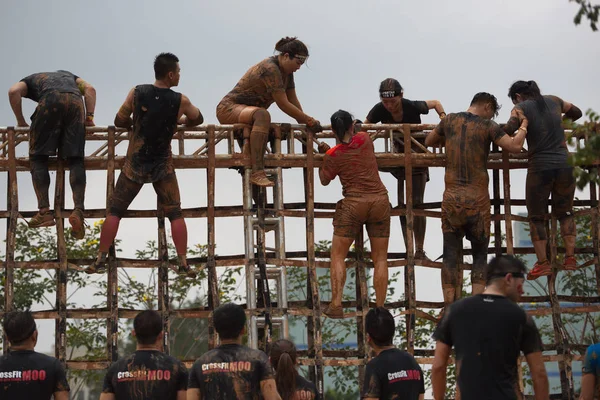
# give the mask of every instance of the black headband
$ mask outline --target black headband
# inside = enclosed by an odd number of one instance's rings
[[[399,92],[395,90],[387,90],[385,91],[381,91],[380,93],[380,97],[383,98],[392,98],[401,95],[402,93],[401,91]]]

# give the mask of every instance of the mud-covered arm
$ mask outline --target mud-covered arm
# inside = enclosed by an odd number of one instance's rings
[[[427,136],[425,139],[425,145],[429,147],[435,146],[439,144],[443,144],[445,140],[444,127],[444,120],[442,120]]]
[[[94,126],[94,115],[96,104],[96,91],[94,87],[89,83],[81,78],[77,77],[76,82],[80,92],[84,97],[85,106],[86,112],[86,126]]]
[[[564,114],[564,116],[572,121],[575,121],[582,117],[583,113],[582,112],[578,107],[571,103],[564,101],[563,102],[563,108],[562,110]]]
[[[195,126],[202,124],[204,120],[203,116],[198,108],[192,104],[188,97],[184,95],[182,95],[179,114],[180,116],[179,123],[190,127]]]
[[[515,131],[521,127],[527,129],[528,121],[526,117],[520,107],[516,106],[511,110],[511,114],[507,123],[505,124],[503,129],[505,133],[512,136],[515,132]]]
[[[289,101],[291,103],[301,111],[303,111],[303,109],[299,100],[296,93],[295,88],[290,88],[286,90],[286,94]]]
[[[133,111],[134,95],[135,88],[132,88],[128,94],[125,101],[120,108],[115,118],[114,122],[115,126],[123,128],[129,129],[133,126],[133,121],[131,115]]]
[[[22,97],[26,97],[28,88],[25,82],[20,81],[16,83],[9,89],[8,94],[10,104],[14,114],[17,120],[17,126],[22,127],[26,127],[28,125],[24,118],[22,110]]]
[[[262,393],[263,399],[268,400],[282,400],[277,390],[275,379],[267,379],[260,382],[261,391]]]

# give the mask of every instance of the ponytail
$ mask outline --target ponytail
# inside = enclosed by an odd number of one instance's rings
[[[536,82],[532,80],[528,81],[517,81],[511,85],[508,95],[515,102],[517,94],[521,95],[525,99],[530,99],[534,101],[538,107],[539,111],[543,112],[548,110],[546,103]]]
[[[342,144],[346,133],[352,125],[353,121],[353,116],[348,112],[343,110],[339,110],[331,116],[331,126],[334,133],[339,140]]]
[[[295,365],[296,363],[296,350],[295,345],[290,341],[285,339],[281,339],[273,343],[270,353],[271,364],[275,367],[276,373],[275,379],[278,392],[283,400],[292,400],[296,391],[297,385],[296,381],[297,373]]]

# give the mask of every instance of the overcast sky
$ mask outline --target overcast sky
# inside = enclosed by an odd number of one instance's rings
[[[448,113],[465,110],[475,92],[486,91],[495,94],[504,106],[497,121],[505,122],[512,106],[506,92],[513,81],[535,79],[544,93],[558,95],[584,109],[593,108],[600,111],[598,70],[600,37],[586,25],[575,27],[572,21],[578,6],[565,0],[543,0],[363,1],[351,0],[319,1],[154,1],[58,1],[4,0],[0,20],[0,41],[4,56],[1,66],[0,87],[5,91],[14,83],[32,73],[66,68],[92,83],[97,89],[96,125],[109,125],[131,86],[153,82],[153,57],[163,51],[173,52],[179,57],[182,71],[178,89],[203,111],[206,123],[216,123],[215,106],[250,66],[273,54],[274,45],[282,36],[297,36],[309,46],[311,55],[306,66],[295,74],[296,90],[305,111],[326,124],[334,111],[343,108],[363,119],[378,100],[378,85],[383,78],[395,77],[403,84],[406,98],[418,100],[439,99]],[[122,255],[129,256],[147,240],[156,238],[156,221],[124,220],[118,237],[123,239]],[[242,219],[227,219],[216,222],[217,254],[243,254]],[[178,171],[184,207],[206,206],[205,171]],[[221,171],[217,177],[216,195],[217,205],[241,204],[241,180],[235,171]],[[417,269],[419,300],[442,300],[438,270]],[[104,208],[105,172],[88,173],[86,208]],[[304,220],[286,219],[287,250],[305,250]],[[424,248],[433,259],[442,254],[440,220],[430,220]],[[303,201],[301,172],[285,171],[285,202]],[[33,210],[37,207],[28,172],[19,174],[19,208]],[[432,170],[425,201],[440,201],[443,189],[443,169]],[[334,202],[342,197],[338,180],[325,189],[317,181],[315,201]],[[205,220],[188,220],[190,244],[207,242]],[[130,208],[153,208],[157,199],[148,184]],[[390,251],[404,251],[398,218],[393,219]],[[513,197],[524,196],[524,172],[511,172]],[[0,126],[14,125],[15,121],[6,97],[0,108]],[[317,221],[316,240],[331,239],[332,230],[330,221]],[[392,204],[396,205],[396,183],[389,173],[380,174],[390,193]],[[0,207],[6,208],[6,174],[0,176]],[[275,122],[292,122],[274,105],[270,110]],[[23,100],[26,118],[34,111],[34,102]],[[437,123],[437,115],[432,111],[423,122]],[[125,154],[126,146],[120,146],[117,153]]]

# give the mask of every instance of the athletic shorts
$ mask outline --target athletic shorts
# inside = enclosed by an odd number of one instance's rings
[[[158,198],[159,207],[161,207],[170,221],[182,218],[179,187],[175,173],[172,173],[157,181],[152,183]],[[110,201],[109,214],[121,218],[141,189],[144,184],[136,182],[128,178],[125,173],[120,173],[113,195]]]
[[[452,233],[464,236],[471,241],[489,241],[491,215],[489,202],[485,205],[475,206],[462,204],[451,201],[442,201],[442,229],[443,233]]]
[[[333,221],[334,231],[334,235],[344,237],[356,237],[365,224],[369,237],[389,237],[390,233],[390,212],[391,208],[388,195],[384,195],[357,197],[346,197],[337,203]]]
[[[233,124],[238,123],[253,124],[253,113],[262,108],[258,107],[226,102],[222,102],[217,106],[216,115],[220,124]]]
[[[572,212],[576,183],[572,167],[564,168],[539,171],[528,171],[526,179],[526,203],[529,219],[543,219],[548,210],[548,206],[550,195],[552,195],[552,213],[560,218],[564,214]]]
[[[40,100],[34,113],[31,117],[32,121],[29,142],[29,155],[55,156],[57,152],[61,158],[83,157],[85,145],[85,128],[84,124],[85,110],[82,97],[71,93],[50,92]]]

